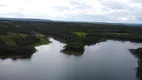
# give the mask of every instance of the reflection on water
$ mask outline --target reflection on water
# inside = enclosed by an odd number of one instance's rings
[[[0,60],[0,80],[137,80],[136,72],[137,62],[137,58],[132,55],[129,51],[128,49],[135,49],[141,46],[142,46],[142,44],[129,42],[130,41],[124,42],[118,41],[108,40],[105,42],[98,43],[94,45],[84,47],[84,53],[78,57],[75,55],[67,55],[62,53],[61,51],[65,45],[51,38],[52,43],[48,45],[36,46],[37,51],[32,56],[30,60],[22,59],[18,59],[14,61],[12,59],[8,58],[9,59]]]
[[[8,58],[15,60],[20,59],[25,59],[30,60],[33,54],[34,53],[26,53],[26,52],[22,54],[20,53],[15,53],[11,52],[13,53],[8,53],[0,54],[0,59],[3,60],[7,59]]]
[[[26,55],[16,55],[18,54],[14,55],[7,54],[5,55],[0,55],[0,59],[3,60],[4,60],[8,58],[15,60],[19,59],[23,59],[30,60],[32,56],[32,54]]]
[[[72,55],[79,56],[83,55],[84,51],[84,48],[82,48],[78,50],[72,50],[64,48],[65,49],[61,50],[61,52],[67,55]]]

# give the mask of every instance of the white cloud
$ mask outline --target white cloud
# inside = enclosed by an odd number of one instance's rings
[[[119,20],[124,21],[136,21],[137,20],[135,16],[128,16],[126,17],[118,17]]]
[[[142,18],[140,17],[142,12],[142,1],[140,0],[0,0],[0,17],[8,17],[27,18],[41,18],[48,19],[61,20],[84,21],[97,21],[114,22],[128,22],[126,21],[133,22],[142,22]]]

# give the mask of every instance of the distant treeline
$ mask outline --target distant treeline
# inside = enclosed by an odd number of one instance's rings
[[[142,27],[130,27],[126,26],[119,24],[121,25],[110,24],[88,23],[84,23],[66,22],[39,22],[17,21],[12,20],[10,21],[6,20],[4,21],[0,21],[0,34],[6,34],[8,32],[14,32],[26,34],[29,34],[34,31],[35,32],[41,33],[48,36],[51,36],[66,40],[68,39],[69,35],[70,35],[74,32],[83,32],[87,33],[86,40],[86,44],[91,44],[96,42],[96,38],[98,41],[98,37],[100,40],[105,39],[116,39],[125,40],[138,41],[142,41]]]

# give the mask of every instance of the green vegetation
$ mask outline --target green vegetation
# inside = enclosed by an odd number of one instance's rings
[[[84,48],[81,48],[77,50],[78,49],[74,50],[71,49],[67,48],[69,49],[64,49],[60,51],[64,53],[64,54],[71,55],[79,56],[83,54],[84,52]]]
[[[62,39],[64,41],[68,41],[68,40],[74,31],[76,33],[73,33],[81,36],[83,34],[79,32],[83,32],[87,34],[86,36],[85,43],[87,45],[93,44],[99,41],[103,41],[107,39],[127,40],[132,41],[142,41],[142,27],[131,27],[118,24],[111,24],[105,23],[107,24],[95,23],[86,23],[68,22],[57,22],[53,21],[49,22],[38,22],[26,21],[10,20],[6,20],[4,21],[0,21],[0,34],[6,34],[8,32],[16,33],[27,34],[31,34],[31,31],[34,34],[38,33],[43,34],[50,37],[55,37],[60,40]],[[16,27],[19,26],[21,27]]]
[[[49,44],[51,42],[46,38],[40,38],[40,41],[34,44],[34,46],[37,46],[45,44]]]
[[[49,42],[45,35],[39,34],[34,35],[32,34],[25,34],[17,33],[7,32],[6,34],[0,35],[0,58],[4,58],[8,57],[15,58],[24,58],[29,57],[36,51],[34,47],[34,46],[39,45],[46,44],[50,43]]]
[[[134,55],[139,58],[138,62],[137,75],[138,76],[140,80],[142,79],[142,48],[139,48],[135,50],[131,50]]]
[[[50,42],[48,38],[43,34],[39,34],[39,33],[35,35],[37,39],[38,37],[39,41],[33,44],[33,46],[37,46],[45,44],[49,44]]]
[[[66,50],[67,48],[75,50],[77,49],[77,50],[81,48],[84,48],[85,44],[84,41],[86,37],[86,33],[82,32],[75,32],[71,33],[73,34],[69,40],[67,41],[67,45],[65,46]]]
[[[70,35],[70,38],[67,42],[67,44],[64,48],[64,50],[62,50],[63,53],[71,55],[71,54],[76,55],[83,54],[84,50],[85,43],[84,42],[86,37],[86,33],[82,32],[73,32],[71,37]]]
[[[126,40],[133,41],[142,41],[142,27],[131,27],[118,24],[111,24],[105,23],[107,24],[95,23],[86,23],[68,22],[55,22],[57,21],[43,22],[26,21],[10,20],[3,20],[5,21],[0,21],[0,37],[1,35],[0,42],[0,47],[7,46],[5,45],[11,46],[9,45],[16,46],[37,46],[42,44],[49,43],[48,38],[46,41],[46,37],[53,37],[60,40],[61,41],[63,41],[68,44],[65,47],[65,49],[69,51],[69,50],[74,51],[80,50],[80,52],[83,51],[85,45],[89,45],[98,43],[99,42],[104,41],[108,39]],[[3,50],[2,47],[1,50]]]
[[[83,39],[85,38],[87,34],[83,32],[73,32],[73,34],[80,38],[84,38]]]
[[[112,39],[123,40],[137,41],[138,43],[138,41],[141,42],[142,40],[142,35],[140,34],[136,34],[122,33],[111,33],[113,34],[109,34],[108,37]]]
[[[3,41],[5,45],[5,47],[8,46],[16,46],[16,43],[14,42],[10,36],[4,35],[0,35],[1,42],[2,41]]]
[[[7,58],[11,58],[15,59],[20,58],[30,58],[31,56],[36,50],[33,46],[21,46],[23,47],[19,46],[16,46],[12,47],[7,47],[2,50],[1,50],[0,54],[0,58],[4,59]]]

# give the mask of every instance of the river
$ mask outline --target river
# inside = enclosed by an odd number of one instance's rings
[[[53,39],[54,38],[50,38],[51,43],[47,45],[43,45],[39,46],[36,47],[37,51],[34,53],[30,59],[18,59],[14,60],[9,58],[5,59],[0,59],[0,80],[138,80],[136,74],[136,69],[138,65],[137,63],[138,59],[134,56],[132,55],[128,49],[135,49],[139,47],[142,47],[142,43],[135,43],[127,41],[122,42],[122,41],[107,40],[106,42],[102,42],[89,46],[85,46],[85,50],[83,54],[79,55],[68,55],[61,52],[61,51],[65,45],[65,44]]]

